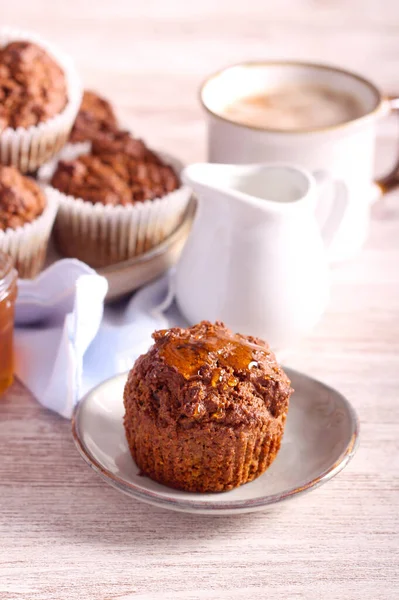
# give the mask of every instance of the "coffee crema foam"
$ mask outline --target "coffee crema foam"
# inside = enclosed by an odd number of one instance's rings
[[[351,94],[331,88],[307,84],[294,84],[271,89],[263,93],[240,98],[224,108],[220,114],[237,123],[268,129],[295,131],[324,128],[345,123],[362,116],[365,112],[360,102]]]

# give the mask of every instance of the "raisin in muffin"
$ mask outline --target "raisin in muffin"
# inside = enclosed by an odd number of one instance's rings
[[[94,92],[89,90],[85,90],[83,96],[80,108],[70,136],[70,141],[74,143],[79,143],[88,141],[91,142],[104,134],[117,128],[118,124],[114,111],[110,103],[104,98]]]
[[[190,198],[190,190],[180,183],[177,169],[151,150],[140,140],[123,131],[109,131],[92,141],[92,150],[88,153],[79,155],[72,160],[60,160],[50,179],[50,185],[60,193],[60,206],[55,227],[54,238],[59,251],[65,256],[78,258],[95,268],[101,268],[130,259],[154,247],[174,231],[181,221]]]
[[[33,179],[23,176],[15,167],[0,166],[0,250],[9,254],[13,260],[13,264],[17,268],[20,278],[33,278],[42,268],[45,258],[49,238],[56,212],[56,204],[37,184]]]
[[[146,354],[139,357],[129,374],[124,393],[125,416],[124,425],[128,444],[133,458],[142,472],[157,481],[171,487],[193,492],[219,492],[229,490],[253,480],[264,472],[275,458],[280,447],[291,393],[290,381],[278,364],[268,345],[260,339],[233,333],[220,322],[214,324],[204,321],[188,329],[175,328],[155,332],[153,336],[155,343]]]

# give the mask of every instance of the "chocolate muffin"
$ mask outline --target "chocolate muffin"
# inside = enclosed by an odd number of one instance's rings
[[[150,162],[161,165],[161,161],[157,155],[147,147],[143,140],[133,137],[128,131],[122,130],[113,130],[103,131],[103,135],[99,136],[93,141],[92,148],[92,153],[98,156],[106,156],[113,155],[126,156],[141,162]]]
[[[93,203],[120,205],[126,205],[162,197],[178,188],[180,184],[177,176],[172,167],[163,163],[159,160],[152,162],[148,162],[134,158],[130,155],[121,152],[114,154],[110,152],[106,154],[89,154],[81,156],[72,161],[60,161],[51,179],[51,185],[63,193]]]
[[[51,179],[51,185],[63,193],[95,204],[97,202],[104,204],[123,205],[159,198],[177,189],[180,185],[179,179],[173,168],[165,163],[154,153],[146,147],[143,141],[135,138],[127,132],[121,131],[116,131],[103,136],[92,142],[92,153],[78,157],[72,161],[60,161]]]
[[[80,108],[70,136],[70,141],[75,143],[78,142],[92,141],[104,134],[117,128],[118,126],[117,120],[111,105],[107,100],[94,92],[89,90],[85,90]]]
[[[101,161],[98,157],[91,155],[83,155],[70,162],[60,161],[54,174],[51,181],[52,186],[65,194],[82,199],[93,204],[98,203],[115,205],[119,204],[124,205],[128,204],[132,202],[132,194],[127,182],[117,175],[111,167]]]
[[[176,160],[171,161],[174,166],[166,163],[140,140],[123,131],[109,131],[93,140],[90,153],[82,154],[71,160],[60,159],[54,172],[44,166],[39,175],[40,180],[50,184],[59,194],[60,205],[55,226],[54,237],[58,249],[63,256],[78,258],[95,268],[103,268],[138,256],[158,245],[170,235],[181,222],[191,196],[189,188],[181,185],[177,171],[181,166]],[[70,158],[72,152],[82,151],[71,146],[64,151],[65,158]]]
[[[258,477],[270,466],[280,448],[291,392],[290,381],[278,364],[268,345],[258,338],[233,333],[220,322],[214,324],[204,321],[188,329],[175,328],[155,332],[153,336],[155,343],[146,354],[139,357],[129,374],[124,393],[125,416],[124,423],[127,440],[133,459],[144,474],[167,486],[193,492],[220,492],[230,490]]]
[[[43,213],[46,205],[46,199],[43,192],[33,179],[21,175],[17,169],[13,167],[9,167],[0,165],[0,229],[4,231],[9,228],[15,229],[31,222]]]
[[[0,166],[0,250],[10,255],[21,278],[31,278],[37,275],[43,266],[49,238],[57,210],[57,202],[37,185],[33,179],[24,176],[14,167]]]
[[[157,162],[153,161],[138,160],[127,154],[122,153],[97,155],[103,165],[108,166],[122,180],[128,185],[131,193],[131,202],[142,202],[162,197],[178,188],[180,184],[178,177],[173,168],[157,159]]]
[[[24,41],[13,41],[0,49],[0,132],[9,127],[15,129],[19,127],[26,128],[43,122],[60,113],[65,107],[67,103],[67,89],[65,77],[63,70],[47,52],[35,43]]]
[[[82,95],[80,79],[71,59],[54,45],[38,38],[37,35],[7,27],[0,27],[0,162],[5,165],[15,166],[23,173],[33,173],[40,167],[55,156],[65,144],[68,139],[82,99]]]

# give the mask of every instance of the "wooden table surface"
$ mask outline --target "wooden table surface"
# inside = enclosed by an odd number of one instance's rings
[[[371,600],[399,598],[399,194],[392,194],[374,207],[369,241],[359,257],[334,269],[332,297],[328,311],[312,335],[292,351],[286,362],[338,388],[354,405],[361,420],[361,445],[353,461],[339,476],[317,491],[269,512],[217,518],[172,513],[135,502],[105,485],[80,459],[72,441],[69,422],[43,409],[17,381],[0,401],[0,600],[227,599],[277,598]],[[186,161],[205,158],[205,124],[195,95],[199,82],[208,73],[225,64],[249,58],[293,57],[339,63],[368,75],[389,92],[399,90],[399,4],[388,0],[378,3],[371,0],[286,0],[279,2],[224,0],[204,0],[200,2],[105,0],[90,1],[0,0],[1,22],[36,30],[73,54],[86,84],[112,96],[123,120],[153,145],[175,153]],[[395,143],[395,129],[388,123],[379,148],[379,163],[387,163]]]

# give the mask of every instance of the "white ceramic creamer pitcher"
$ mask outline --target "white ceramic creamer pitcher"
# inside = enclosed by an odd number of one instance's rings
[[[205,163],[188,166],[182,173],[182,180],[193,189],[198,199],[198,208],[192,230],[177,267],[175,283],[176,297],[180,310],[191,324],[204,319],[213,321],[220,320],[236,332],[253,335],[266,339],[275,350],[283,349],[310,330],[322,315],[328,299],[329,277],[325,249],[332,241],[346,210],[347,200],[344,186],[326,179],[323,174],[313,176],[302,169],[287,165],[226,165]]]

